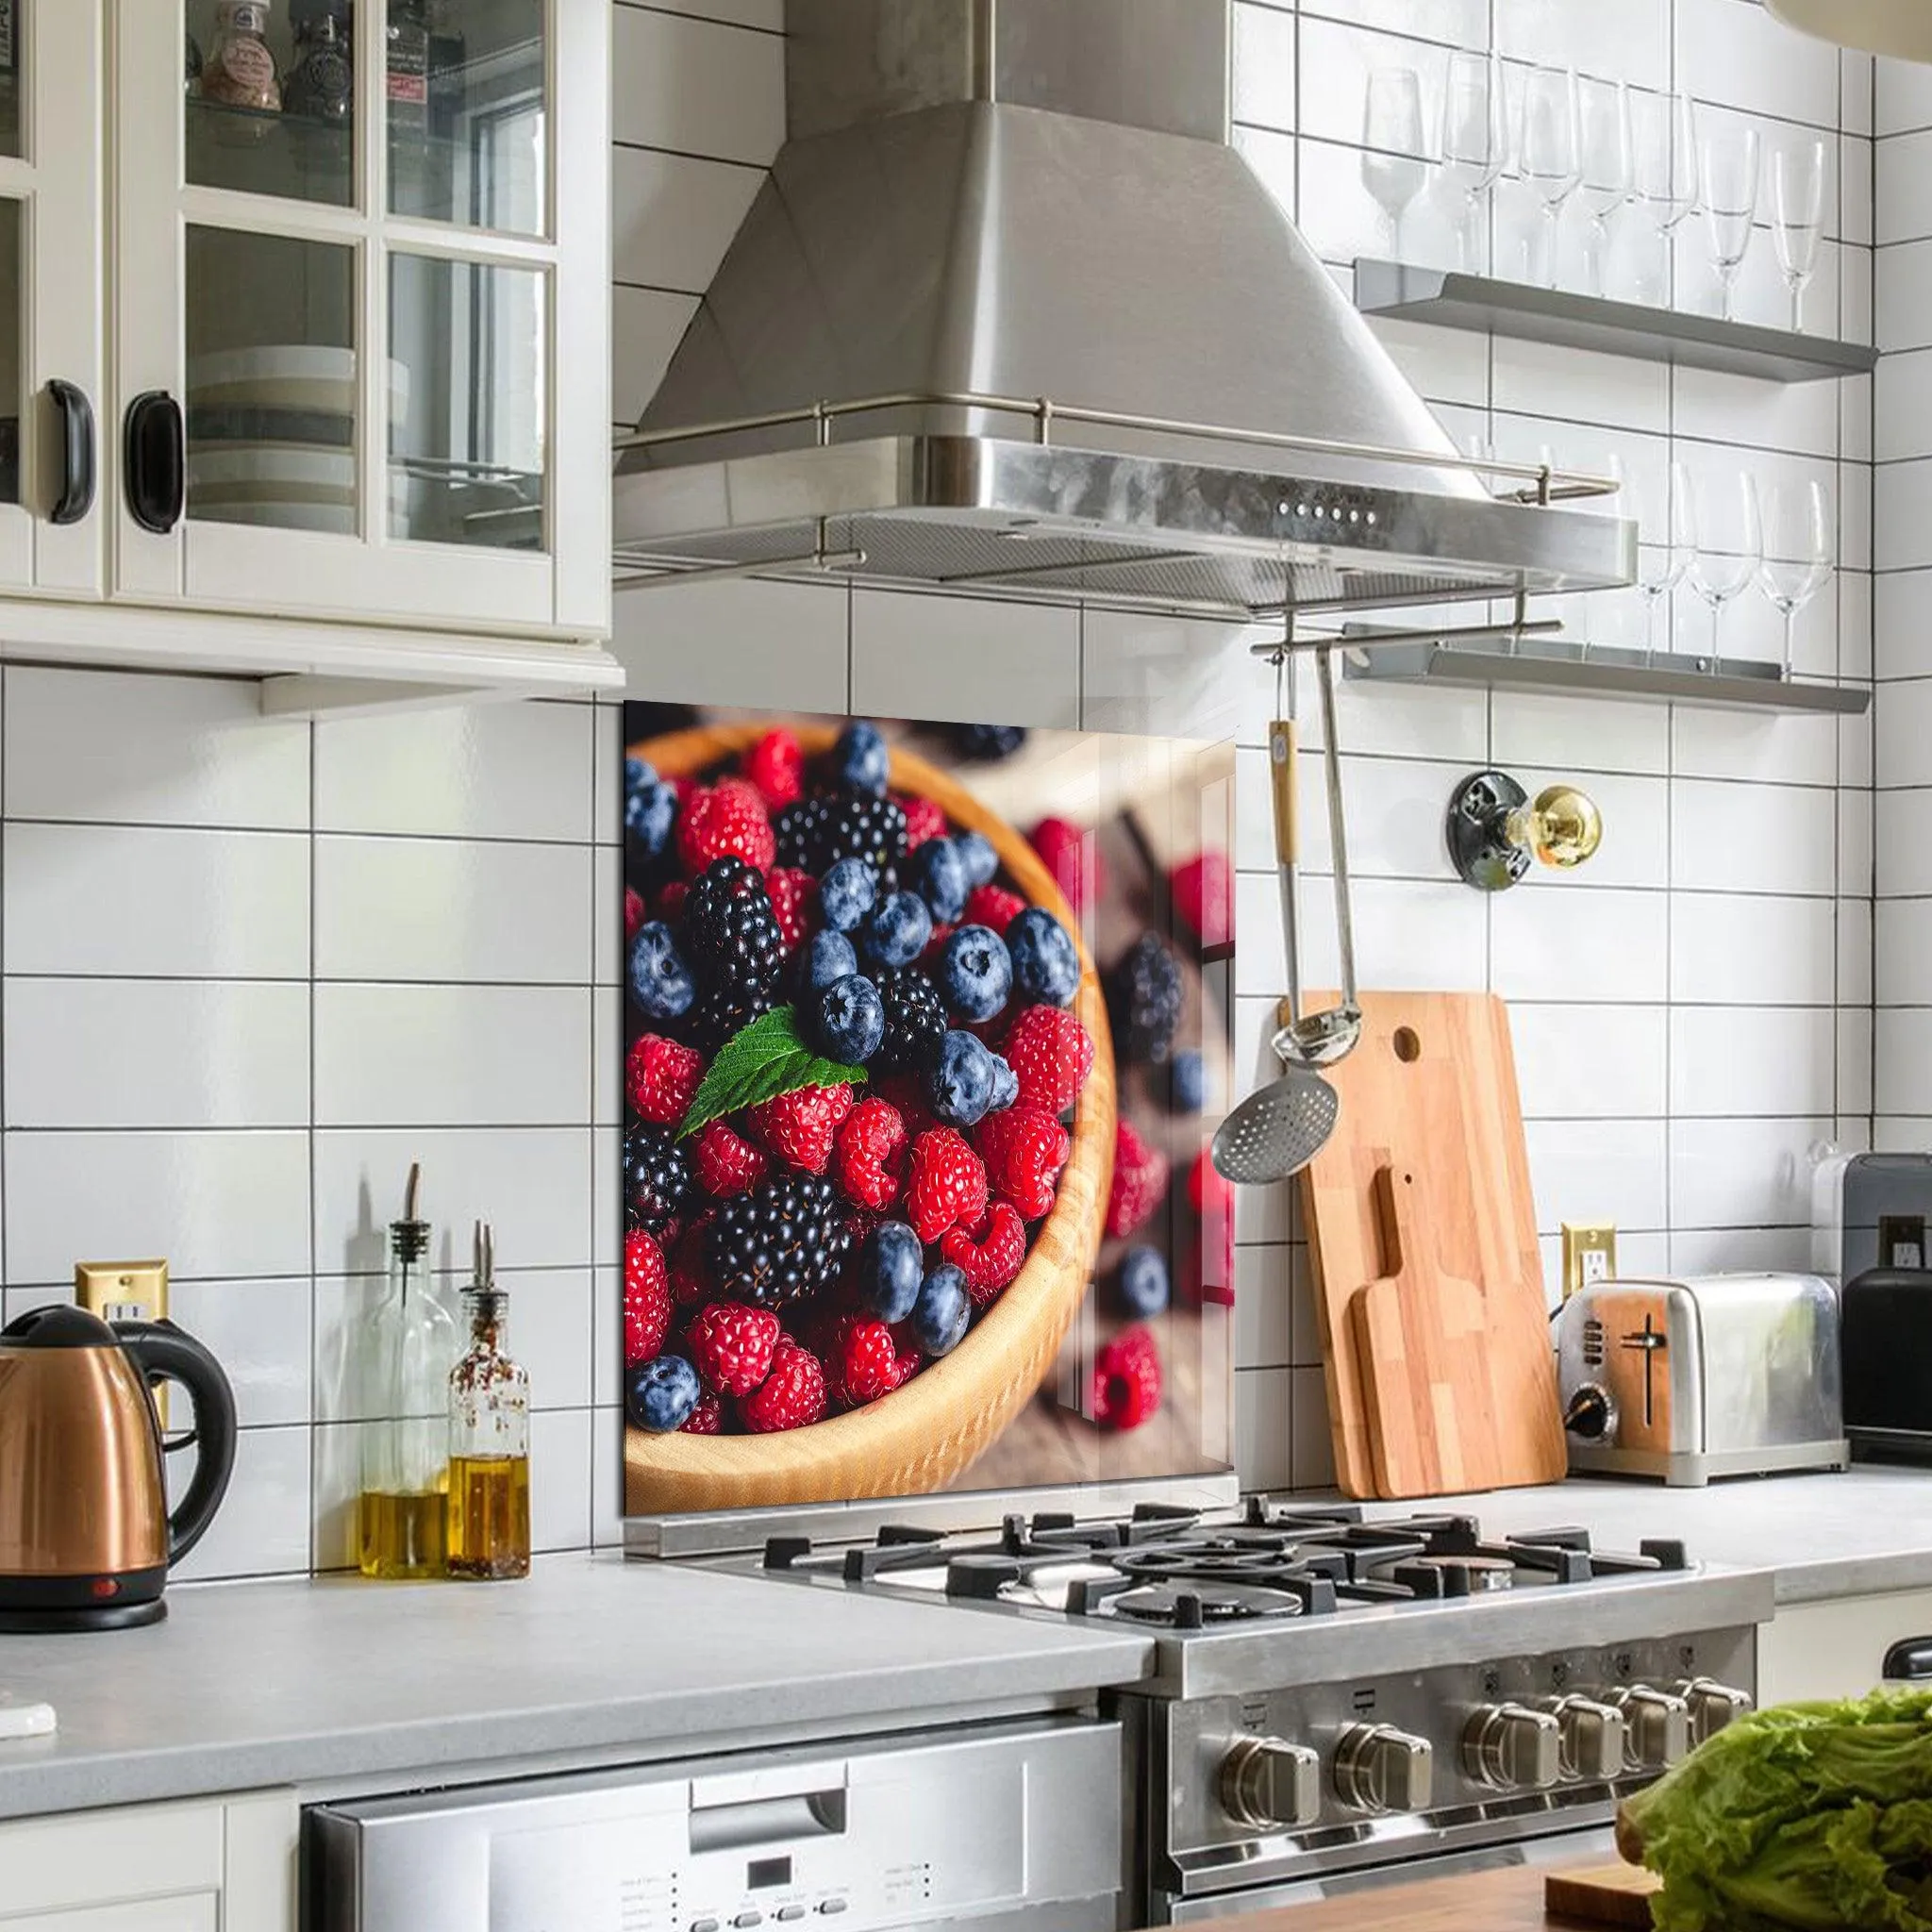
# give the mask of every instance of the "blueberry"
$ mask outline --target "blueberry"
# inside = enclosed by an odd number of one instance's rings
[[[999,861],[996,850],[983,834],[974,831],[967,831],[955,835],[952,841],[965,867],[970,885],[974,888],[990,884],[997,874]]]
[[[992,1055],[993,1085],[988,1113],[1003,1111],[1015,1105],[1019,1096],[1019,1085],[1017,1075],[1004,1057]]]
[[[902,1222],[889,1221],[879,1224],[865,1240],[858,1258],[857,1277],[859,1298],[867,1308],[880,1320],[891,1324],[904,1321],[911,1312],[920,1293],[924,1270],[924,1251],[915,1229]]]
[[[948,1124],[962,1128],[975,1124],[991,1109],[995,1087],[994,1056],[973,1033],[949,1031],[927,1074],[927,1097],[935,1117]]]
[[[941,994],[951,1011],[970,1022],[988,1022],[1004,1008],[1012,986],[1012,963],[1006,944],[998,935],[985,925],[970,924],[958,928],[946,941],[940,956],[938,977]]]
[[[897,891],[886,897],[872,909],[861,929],[863,946],[869,959],[883,967],[906,967],[916,961],[931,940],[932,919],[924,901],[909,891]]]
[[[1079,958],[1074,942],[1058,921],[1042,908],[1029,907],[1015,917],[1007,929],[1006,942],[1010,952],[1014,977],[1024,992],[1033,1000],[1059,1007],[1067,1006],[1077,991],[1080,979]]]
[[[876,1054],[884,1037],[885,1018],[881,996],[873,981],[854,973],[818,992],[813,1008],[814,1031],[818,1044],[829,1058],[850,1065],[862,1065]]]
[[[806,992],[819,991],[856,973],[858,965],[857,954],[851,941],[838,931],[823,930],[814,935],[798,958],[802,989]]]
[[[886,792],[890,773],[889,757],[885,740],[875,724],[864,720],[852,720],[840,734],[834,748],[834,761],[841,784],[877,795]]]
[[[679,1429],[696,1407],[701,1392],[699,1378],[691,1362],[678,1355],[666,1355],[630,1370],[626,1379],[626,1409],[632,1424],[651,1433],[668,1433]]]
[[[629,991],[638,1007],[650,1017],[660,1020],[675,1018],[689,1010],[696,991],[691,971],[680,955],[670,928],[659,920],[643,924],[633,941],[628,963]]]
[[[858,928],[877,897],[878,882],[876,871],[861,858],[845,858],[833,864],[819,884],[818,894],[820,909],[827,926],[841,933],[849,933]]]
[[[658,857],[667,841],[676,810],[675,788],[660,780],[655,769],[643,760],[628,757],[625,764],[625,824],[626,832],[649,858]]]
[[[913,855],[910,866],[911,884],[930,909],[936,922],[955,921],[962,915],[971,886],[967,867],[952,838],[932,838],[921,845]]]
[[[1199,1050],[1188,1049],[1176,1054],[1170,1064],[1171,1102],[1174,1112],[1193,1116],[1201,1112],[1205,1101],[1205,1061]]]
[[[934,1358],[952,1352],[965,1334],[971,1319],[972,1306],[963,1271],[947,1263],[934,1270],[924,1281],[910,1317],[911,1331],[922,1352]]]
[[[624,760],[624,784],[626,797],[644,790],[658,778],[655,768],[645,760],[628,755]]]
[[[1012,757],[1024,745],[1028,735],[1025,728],[1008,725],[965,724],[954,727],[953,736],[962,754],[971,759],[1000,760]]]
[[[1157,1248],[1142,1245],[1129,1248],[1122,1262],[1119,1283],[1120,1300],[1124,1312],[1137,1319],[1148,1319],[1162,1313],[1169,1306],[1171,1294],[1169,1270],[1165,1259]]]

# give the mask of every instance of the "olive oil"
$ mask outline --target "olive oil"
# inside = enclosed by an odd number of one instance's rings
[[[451,1577],[472,1580],[521,1577],[528,1574],[530,1547],[528,1457],[453,1457],[450,1466],[447,1569]]]
[[[447,1499],[441,1489],[421,1492],[363,1491],[358,1504],[358,1559],[362,1574],[375,1578],[432,1578],[445,1574]]]

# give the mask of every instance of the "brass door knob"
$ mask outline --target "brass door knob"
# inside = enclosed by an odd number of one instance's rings
[[[1593,801],[1577,788],[1565,784],[1550,785],[1532,803],[1521,784],[1504,773],[1492,770],[1474,773],[1456,789],[1445,819],[1445,833],[1453,864],[1465,882],[1487,892],[1506,890],[1524,876],[1533,860],[1566,871],[1583,863],[1598,851],[1603,838],[1602,815]]]

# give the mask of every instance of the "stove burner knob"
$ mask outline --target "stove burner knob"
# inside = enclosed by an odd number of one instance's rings
[[[1548,1713],[1507,1702],[1476,1710],[1465,1730],[1463,1745],[1464,1763],[1470,1776],[1497,1790],[1547,1789],[1557,1782],[1560,1768],[1561,1734],[1557,1719]]]
[[[1428,1740],[1385,1725],[1357,1724],[1344,1731],[1338,1743],[1334,1772],[1337,1793],[1343,1803],[1364,1811],[1379,1813],[1425,1809],[1431,1802],[1433,1781],[1432,1748]]]
[[[1622,1713],[1625,1726],[1624,1769],[1629,1772],[1664,1771],[1687,1755],[1690,1741],[1690,1713],[1684,1697],[1641,1686],[1611,1690],[1606,1700]]]
[[[1746,1692],[1706,1677],[1696,1677],[1679,1683],[1675,1688],[1676,1694],[1684,1700],[1689,1708],[1690,1734],[1694,1742],[1702,1742],[1754,1707],[1753,1698]]]
[[[1625,1758],[1626,1728],[1623,1713],[1615,1707],[1578,1694],[1571,1694],[1546,1701],[1544,1707],[1556,1718],[1560,1732],[1560,1767],[1564,1777],[1591,1782],[1611,1781],[1623,1774]]]
[[[1321,1810],[1320,1760],[1316,1751],[1272,1737],[1247,1736],[1237,1741],[1222,1764],[1220,1782],[1222,1803],[1233,1822],[1262,1830],[1302,1826],[1315,1822]]]

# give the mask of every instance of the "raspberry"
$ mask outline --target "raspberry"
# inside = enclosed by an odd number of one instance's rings
[[[897,1108],[881,1097],[870,1097],[858,1103],[836,1132],[836,1179],[846,1198],[869,1209],[883,1210],[894,1204],[903,1186],[906,1151],[909,1142],[904,1120]]]
[[[741,1412],[746,1430],[755,1433],[776,1432],[811,1424],[824,1415],[827,1398],[826,1381],[821,1363],[810,1352],[793,1341],[781,1342],[773,1357],[771,1371],[760,1387],[741,1403]]]
[[[626,1092],[630,1105],[642,1119],[658,1124],[675,1125],[685,1118],[705,1072],[702,1058],[695,1050],[647,1032],[632,1042],[626,1061]]]
[[[1076,914],[1104,896],[1106,886],[1105,867],[1091,833],[1059,817],[1048,817],[1034,827],[1030,841]]]
[[[691,1141],[693,1164],[700,1188],[718,1199],[731,1198],[748,1191],[763,1178],[768,1163],[764,1151],[741,1137],[723,1120],[713,1120],[701,1128]]]
[[[962,1270],[974,1307],[986,1307],[1018,1274],[1026,1256],[1024,1226],[1018,1210],[1006,1200],[991,1201],[986,1216],[970,1231],[957,1226],[941,1236],[940,1245],[943,1260]]]
[[[989,1178],[981,1159],[957,1130],[939,1126],[919,1136],[912,1144],[904,1205],[911,1224],[922,1241],[930,1245],[954,1225],[975,1224],[987,1209]]]
[[[985,925],[1003,937],[1008,924],[1025,908],[1026,903],[1021,896],[995,885],[975,887],[969,895],[963,917],[966,923]]]
[[[1229,944],[1233,936],[1233,874],[1224,854],[1209,849],[1175,867],[1169,876],[1171,898],[1176,913],[1206,948]]]
[[[697,1434],[715,1435],[722,1432],[723,1407],[721,1399],[714,1393],[702,1393],[697,1404],[682,1426],[682,1432]]]
[[[625,890],[625,927],[626,942],[634,940],[638,931],[645,922],[646,908],[642,896],[633,888],[626,886]]]
[[[707,1258],[707,1243],[713,1216],[708,1212],[696,1218],[678,1239],[671,1254],[669,1290],[677,1307],[688,1307],[706,1300],[711,1291]]]
[[[712,1302],[701,1308],[686,1333],[691,1359],[706,1386],[723,1393],[744,1396],[759,1386],[772,1369],[781,1332],[778,1317],[771,1311],[730,1302]]]
[[[742,775],[758,791],[770,810],[779,810],[804,796],[804,756],[797,739],[789,731],[778,729],[766,733],[743,758]]]
[[[1037,1220],[1052,1209],[1056,1181],[1069,1156],[1072,1142],[1066,1130],[1053,1114],[1024,1103],[986,1117],[975,1129],[976,1145],[986,1167],[989,1184],[1027,1220]]]
[[[761,873],[772,866],[777,847],[765,801],[756,787],[741,779],[725,777],[715,786],[695,790],[686,804],[677,825],[678,851],[687,872],[697,876],[722,857],[736,857]]]
[[[1170,1164],[1164,1153],[1144,1143],[1125,1118],[1118,1122],[1114,1170],[1106,1224],[1108,1235],[1121,1239],[1135,1232],[1149,1219],[1165,1195],[1170,1178]]]
[[[658,910],[660,918],[668,924],[680,923],[689,889],[688,881],[675,880],[667,883],[658,892]]]
[[[1019,1083],[1019,1101],[1058,1116],[1074,1104],[1092,1069],[1094,1045],[1082,1023],[1069,1011],[1042,1005],[1026,1008],[1012,1024],[1004,1045],[1004,1054]]]
[[[848,1404],[857,1407],[874,1401],[899,1386],[899,1363],[891,1330],[882,1321],[851,1321],[845,1326],[835,1366],[837,1381]]]
[[[853,1089],[843,1084],[832,1087],[812,1087],[796,1090],[749,1108],[750,1121],[767,1147],[791,1165],[813,1174],[824,1174],[829,1162],[837,1129],[853,1108]]]
[[[1208,1154],[1204,1150],[1196,1158],[1191,1169],[1188,1183],[1188,1199],[1197,1215],[1224,1214],[1232,1208],[1233,1187],[1214,1167]]]
[[[673,1309],[665,1257],[655,1238],[641,1230],[632,1230],[625,1238],[624,1308],[626,1367],[652,1360],[661,1352]]]
[[[1129,1430],[1141,1424],[1159,1408],[1162,1391],[1161,1364],[1154,1336],[1147,1328],[1138,1325],[1127,1329],[1101,1347],[1095,1360],[1092,1405],[1095,1421],[1105,1426]]]
[[[931,839],[946,836],[949,824],[942,809],[934,801],[922,797],[896,797],[895,802],[902,808],[906,821],[906,844],[908,854]]]
[[[1197,1241],[1188,1262],[1187,1278],[1202,1301],[1225,1306],[1235,1305],[1235,1236],[1233,1187],[1214,1168],[1205,1150],[1195,1160],[1188,1180],[1188,1196],[1201,1221]]]
[[[816,889],[816,882],[808,873],[794,868],[774,868],[768,875],[766,881],[771,903],[787,953],[793,951],[804,941],[808,929],[807,908]]]

